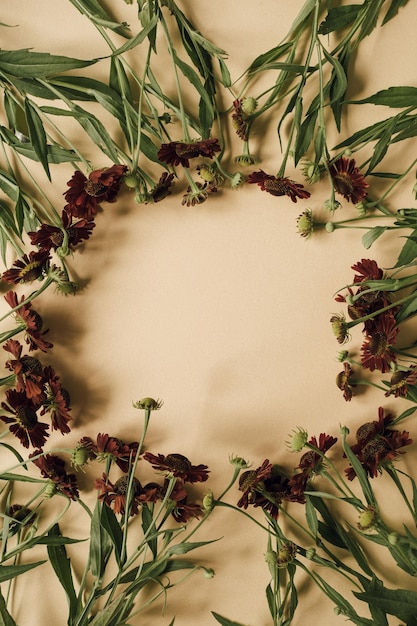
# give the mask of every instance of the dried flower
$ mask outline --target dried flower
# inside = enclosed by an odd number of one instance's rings
[[[412,443],[407,431],[401,432],[397,430],[388,428],[393,421],[393,417],[390,413],[384,416],[384,411],[382,407],[378,408],[378,421],[368,422],[359,427],[356,433],[356,439],[357,443],[351,446],[352,451],[358,459],[369,476],[373,478],[382,472],[382,468],[387,464],[389,464],[400,455],[404,453],[398,449]],[[348,479],[353,480],[357,474],[351,466],[345,470]]]
[[[392,375],[390,381],[390,388],[385,394],[386,397],[393,395],[397,398],[398,397],[406,397],[408,392],[409,387],[415,386],[417,383],[417,365],[410,365],[409,369],[405,370],[396,370]]]
[[[286,177],[278,177],[267,174],[261,168],[261,170],[254,172],[247,177],[247,182],[251,184],[256,184],[263,190],[275,196],[289,196],[293,202],[297,202],[297,198],[306,199],[311,195],[302,185]]]
[[[28,232],[32,244],[38,246],[42,250],[50,251],[51,249],[56,250],[61,249],[65,243],[68,249],[72,249],[83,240],[88,240],[91,235],[95,225],[94,221],[85,219],[81,219],[73,223],[72,215],[65,210],[62,210],[62,228],[47,224],[42,224],[38,231],[34,232],[32,231]]]
[[[353,204],[357,204],[366,197],[367,191],[369,185],[365,180],[358,167],[356,167],[354,159],[349,159],[342,156],[330,165],[329,169],[336,192],[343,196],[348,202],[352,201]]]
[[[118,479],[114,484],[109,480],[107,475],[103,472],[102,479],[95,479],[95,486],[99,491],[98,499],[103,502],[109,507],[113,509],[116,514],[124,515],[128,508],[130,516],[138,514],[141,501],[139,497],[142,493],[142,487],[140,482],[137,478],[133,477],[131,481],[131,495],[130,502],[127,501],[129,487],[130,477],[125,475]]]
[[[202,464],[196,465],[192,465],[188,458],[181,454],[175,453],[169,454],[165,456],[161,454],[155,455],[149,452],[145,452],[144,459],[151,463],[153,468],[164,472],[175,477],[179,477],[185,482],[193,483],[206,481],[208,478],[209,471],[207,466]]]
[[[396,341],[399,330],[394,317],[389,311],[388,313],[378,316],[374,321],[372,328],[367,331],[367,336],[361,348],[361,362],[363,367],[373,371],[376,369],[384,373],[388,371],[390,364],[396,362],[396,356],[392,348]]]
[[[17,323],[24,325],[25,329],[24,339],[29,346],[29,352],[38,349],[44,352],[53,347],[52,343],[45,340],[44,335],[48,333],[48,329],[43,329],[43,320],[37,311],[33,310],[31,302],[26,303],[23,295],[19,303],[18,295],[13,291],[9,291],[5,294],[4,298],[11,308],[16,309],[14,315]]]
[[[2,280],[8,283],[12,283],[16,284],[21,283],[30,283],[36,280],[44,277],[49,264],[50,256],[49,252],[46,250],[41,250],[39,251],[31,251],[28,255],[24,253],[21,259],[16,260],[11,268],[5,271],[2,275]]]
[[[7,402],[1,402],[1,408],[12,415],[1,415],[0,419],[4,422],[9,425],[10,432],[17,437],[25,448],[29,448],[29,445],[38,448],[43,447],[49,434],[47,424],[39,422],[37,414],[37,406],[28,398],[24,392],[20,392],[13,389],[8,389],[5,393]]]
[[[311,209],[307,209],[297,217],[297,230],[299,234],[303,237],[307,239],[311,238],[314,231],[314,222],[313,215]]]
[[[65,210],[72,216],[91,220],[97,213],[98,208],[101,202],[105,201],[110,202],[115,202],[120,188],[122,178],[128,169],[125,165],[115,164],[110,167],[94,170],[87,177],[81,172],[78,169],[67,184],[69,188],[64,194],[65,200],[69,203],[65,206]]]
[[[205,157],[212,158],[215,154],[221,150],[218,139],[212,138],[208,138],[188,143],[184,142],[173,142],[162,144],[158,152],[158,158],[161,162],[175,166],[180,165],[184,167],[189,167],[189,160],[200,156]]]
[[[355,384],[351,382],[351,378],[355,373],[349,363],[345,362],[344,365],[344,370],[337,375],[336,379],[336,383],[339,389],[343,392],[343,396],[346,401],[351,401],[353,394],[353,388]]]
[[[55,492],[58,492],[73,500],[77,500],[79,497],[79,493],[76,478],[74,474],[68,474],[65,469],[65,461],[56,455],[47,454],[39,456],[42,452],[41,450],[36,450],[28,458],[32,458],[32,462],[39,468],[43,477],[49,479],[51,482]]]

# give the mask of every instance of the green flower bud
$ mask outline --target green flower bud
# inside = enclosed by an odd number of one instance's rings
[[[249,116],[250,115],[256,110],[257,106],[257,101],[255,98],[251,97],[244,97],[242,100],[241,104],[241,108],[245,115]]]
[[[253,165],[257,163],[257,161],[256,157],[250,154],[241,154],[243,155],[236,156],[234,159],[235,162],[244,167]]]
[[[248,468],[252,465],[251,464],[241,457],[232,455],[233,456],[229,456],[229,462],[237,468],[240,469],[244,469]]]
[[[399,538],[397,533],[395,532],[393,532],[389,534],[387,538],[390,545],[395,546],[397,543]]]
[[[349,353],[347,350],[343,350],[339,352],[337,356],[337,360],[340,362],[342,362],[346,361],[349,357]]]
[[[360,530],[368,530],[372,529],[375,525],[378,516],[376,510],[372,507],[368,507],[370,508],[365,509],[360,513],[359,517],[359,521],[357,525]]]
[[[316,549],[313,547],[311,547],[306,550],[306,558],[310,560],[313,560],[316,554]]]
[[[202,503],[203,508],[206,513],[208,513],[212,511],[214,498],[213,494],[211,490],[209,490],[205,495],[203,498]]]
[[[233,176],[230,183],[232,189],[236,189],[240,187],[245,181],[245,176],[240,172],[236,172]]]
[[[330,233],[334,232],[335,228],[335,226],[333,222],[327,222],[325,225],[325,230],[329,233]]]
[[[289,449],[294,452],[300,452],[304,447],[307,442],[308,438],[308,432],[301,428],[298,428],[298,430],[294,431],[289,440],[285,443]]]
[[[162,407],[163,401],[159,400],[153,400],[155,399],[148,397],[146,397],[134,403],[133,404],[134,408],[151,411],[154,410],[158,410]]]

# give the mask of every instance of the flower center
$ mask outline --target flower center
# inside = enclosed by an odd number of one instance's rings
[[[60,247],[62,243],[64,238],[64,233],[60,230],[58,229],[52,233],[50,237],[50,238],[55,247]]]
[[[193,147],[192,144],[185,144],[179,143],[177,144],[176,145],[175,150],[178,156],[188,159],[197,157],[200,153],[198,149]]]
[[[117,495],[126,496],[127,494],[129,482],[129,476],[124,476],[117,480],[114,486],[114,490]],[[132,486],[134,496],[139,495],[141,491],[141,485],[138,479],[133,478]]]
[[[169,465],[172,470],[184,473],[188,472],[191,468],[191,464],[189,460],[184,456],[180,454],[174,453],[175,454],[170,454],[166,456],[166,461]]]
[[[106,187],[101,183],[99,181],[95,182],[90,179],[88,179],[85,184],[84,188],[86,193],[91,196],[94,197],[102,196],[106,189]]]
[[[358,443],[363,443],[367,441],[373,436],[375,435],[376,431],[375,425],[371,422],[368,422],[359,427],[356,433],[356,436]]]
[[[388,343],[386,334],[381,332],[376,332],[371,338],[369,342],[369,349],[372,355],[377,356],[382,356],[385,354],[388,347]]]
[[[337,192],[344,196],[348,196],[352,194],[354,190],[354,186],[352,180],[349,175],[342,172],[340,172],[334,176],[334,184]]]
[[[377,438],[370,441],[363,449],[363,457],[365,462],[371,463],[375,463],[379,459],[383,458],[389,450],[387,443],[381,438]]]
[[[23,282],[31,282],[35,280],[39,277],[42,272],[42,264],[38,261],[33,261],[29,263],[24,267],[20,269],[20,277]]]
[[[264,182],[264,186],[266,191],[275,195],[286,195],[288,191],[288,186],[285,181],[280,180],[275,178],[271,179],[266,179]]]
[[[22,368],[23,373],[31,373],[37,375],[42,375],[42,366],[40,362],[37,358],[25,355],[21,358]]]
[[[26,429],[29,430],[33,429],[38,423],[37,416],[35,410],[30,407],[26,406],[21,406],[16,409],[16,417],[21,426]]]

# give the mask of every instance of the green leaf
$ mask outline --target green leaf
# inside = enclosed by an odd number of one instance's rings
[[[124,44],[113,52],[113,56],[117,56],[123,54],[127,51],[132,49],[138,45],[140,45],[149,34],[155,27],[158,21],[158,17],[155,13],[149,22],[136,36],[132,37]]]
[[[316,513],[315,508],[311,499],[307,494],[305,505],[305,513],[308,526],[315,538],[317,536],[318,528],[318,519]]]
[[[122,566],[125,560],[121,560],[123,541],[123,532],[117,519],[115,514],[111,508],[107,506],[101,506],[101,512],[100,523],[102,527],[107,533],[114,547],[116,560],[119,566]]]
[[[365,248],[369,249],[376,240],[387,230],[388,226],[376,226],[371,228],[363,235],[362,239],[362,243]]]
[[[17,626],[16,622],[14,620],[8,611],[7,608],[5,600],[0,589],[0,626]]]
[[[400,310],[395,316],[396,322],[399,323],[404,321],[415,314],[417,310],[417,294],[407,302],[402,305]]]
[[[396,263],[394,267],[396,268],[407,265],[412,262],[417,258],[417,229],[412,231],[409,237],[406,238],[406,242],[401,250]]]
[[[34,52],[29,49],[21,49],[13,51],[0,50],[0,70],[10,75],[25,78],[46,78],[53,75],[70,70],[87,67],[96,63],[98,59],[86,60],[82,60],[64,56],[54,55],[48,53]]]
[[[104,528],[101,523],[102,517],[101,509],[105,507],[98,499],[93,514],[91,522],[90,556],[91,570],[92,574],[97,578],[101,577],[105,571],[106,565],[113,549],[113,543],[109,534]]]
[[[14,150],[23,156],[24,156],[35,161],[39,161],[38,155],[30,142],[20,142],[17,138],[10,130],[0,125],[0,137]],[[73,151],[65,149],[57,145],[48,145],[47,147],[49,163],[75,162],[80,160],[78,156]]]
[[[417,107],[417,87],[405,86],[393,86],[377,92],[368,98],[352,101],[347,101],[351,104],[364,104],[368,103],[376,105],[387,106],[393,108]]]
[[[314,132],[318,114],[318,109],[314,109],[311,114],[307,114],[300,126],[297,135],[294,152],[295,152],[294,157],[295,164],[297,164],[300,160],[306,153],[308,150],[314,135]]]
[[[316,0],[306,0],[305,4],[299,13],[297,17],[291,26],[290,31],[293,34],[303,23],[309,17],[311,13],[315,8],[317,4]]]
[[[126,603],[126,595],[123,593],[115,598],[109,605],[98,612],[90,623],[89,622],[90,626],[108,626],[119,625],[120,623],[119,619],[120,615],[123,610]]]
[[[279,45],[271,49],[267,52],[262,54],[255,58],[255,59],[247,69],[247,73],[251,73],[255,70],[262,69],[266,65],[276,60],[282,56],[291,49],[293,45],[292,42],[288,42]]]
[[[29,133],[29,137],[33,147],[50,181],[51,179],[48,162],[48,154],[47,139],[44,127],[37,111],[28,98],[25,98],[25,112]]]
[[[318,34],[322,35],[326,35],[337,30],[340,30],[348,26],[354,22],[363,6],[359,4],[351,4],[353,5],[342,6],[329,9],[328,13],[324,21],[319,25]]]
[[[386,613],[393,615],[404,621],[409,625],[416,623],[417,607],[417,592],[412,590],[400,589],[388,589],[379,585],[364,592],[353,592],[357,598],[373,606],[380,608]],[[414,620],[412,623],[408,620]]]
[[[42,561],[34,562],[21,565],[9,565],[11,566],[4,565],[0,565],[0,583],[10,580],[47,562],[44,560]]]
[[[20,191],[19,186],[14,177],[13,177],[8,173],[3,170],[0,170],[0,188],[9,198],[15,202],[17,201]]]
[[[126,23],[121,24],[113,21],[111,17],[99,2],[98,0],[69,0],[80,12],[88,17],[90,21],[106,28],[108,28],[125,37],[129,37]]]
[[[223,617],[217,613],[212,611],[212,614],[215,619],[223,626],[245,626],[240,623],[233,621],[230,620],[224,617]]]
[[[346,441],[346,435],[343,431],[342,436],[342,445],[344,452],[350,463],[360,483],[361,488],[367,502],[371,506],[377,506],[376,498],[370,485],[369,480],[367,474],[362,465],[357,457],[352,451]]]
[[[148,506],[144,503],[142,510],[142,527],[146,538],[146,542],[151,550],[154,558],[156,558],[157,553],[158,549],[157,544],[157,532],[153,518],[152,514]]]
[[[66,594],[69,606],[69,613],[70,617],[76,615],[78,608],[78,603],[73,581],[70,560],[67,556],[67,554],[64,543],[56,545],[52,544],[47,546],[47,550],[50,562]],[[55,524],[51,529],[48,534],[49,537],[62,537],[60,529],[58,524]]]
[[[399,8],[403,7],[404,6],[408,3],[408,0],[392,0],[391,4],[383,20],[382,25],[386,24],[386,23],[394,17],[398,12]]]
[[[368,168],[365,174],[366,175],[370,174],[377,164],[382,160],[386,153],[388,149],[391,139],[392,135],[395,130],[396,120],[395,116],[386,127],[383,132],[379,140],[375,146],[373,150],[372,158],[369,163]]]
[[[219,539],[214,539],[214,540],[195,542],[183,542],[170,547],[167,552],[167,557],[175,555],[181,555],[189,552],[200,547],[219,541]]]

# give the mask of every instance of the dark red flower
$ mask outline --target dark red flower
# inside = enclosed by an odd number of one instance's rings
[[[76,477],[74,474],[67,474],[65,467],[65,461],[56,455],[46,454],[36,458],[32,458],[38,456],[43,451],[39,450],[35,450],[29,457],[32,461],[40,470],[43,477],[49,479],[56,490],[72,500],[76,500],[79,498],[79,494]]]
[[[171,513],[175,520],[179,523],[185,523],[191,519],[194,518],[198,519],[201,515],[203,511],[200,506],[196,503],[188,502],[188,496],[182,500],[174,502],[176,503]]]
[[[129,468],[137,453],[139,442],[132,442],[127,444],[115,437],[111,437],[107,434],[98,433],[96,442],[91,449],[95,454],[98,461],[105,460],[109,458],[116,463],[121,470],[126,473],[128,472]]]
[[[266,458],[263,463],[255,470],[248,470],[242,473],[239,478],[239,490],[243,492],[243,494],[240,498],[237,504],[238,507],[246,509],[250,504],[254,504],[256,502],[259,492],[264,486],[264,481],[271,477],[273,465]]]
[[[45,397],[42,402],[41,416],[50,413],[52,429],[58,430],[63,434],[70,432],[70,428],[68,422],[72,419],[70,413],[70,396],[68,391],[61,385],[59,377],[51,366],[46,366],[43,371],[44,383],[44,389]]]
[[[311,195],[302,185],[286,177],[277,177],[266,173],[262,170],[254,172],[247,177],[247,183],[256,184],[263,190],[275,196],[289,196],[293,202],[297,202],[297,198],[306,199]]]
[[[166,197],[171,194],[170,188],[173,182],[174,176],[173,172],[169,174],[165,171],[161,176],[159,180],[153,188],[150,193],[151,196],[154,202],[158,202],[162,200]]]
[[[319,437],[319,442],[314,436],[308,441],[308,445],[312,448],[303,454],[297,467],[301,471],[290,478],[289,483],[290,488],[293,495],[302,498],[308,482],[313,476],[321,471],[323,462],[323,456],[337,441],[337,439],[322,432]]]
[[[8,283],[12,283],[16,284],[21,283],[30,283],[43,277],[46,270],[49,264],[50,256],[48,250],[42,250],[38,251],[31,251],[29,255],[25,254],[19,259],[15,261],[12,267],[4,272],[2,276],[2,280]]]
[[[43,338],[48,331],[43,328],[43,322],[41,317],[36,311],[31,308],[31,303],[24,303],[25,297],[22,295],[20,302],[15,291],[9,291],[5,294],[4,298],[11,308],[16,309],[14,316],[17,323],[24,325],[25,329],[24,336],[26,342],[29,346],[30,351],[38,349],[45,352],[54,345]]]
[[[356,283],[368,280],[378,280],[382,279],[383,275],[383,271],[374,260],[367,259],[363,259],[350,267],[357,273],[354,277],[354,282]]]
[[[393,420],[393,415],[389,413],[385,417],[383,408],[379,406],[378,413],[378,421],[368,422],[359,427],[356,433],[356,444],[352,445],[351,449],[368,475],[373,478],[382,472],[384,465],[389,464],[403,452],[399,448],[412,443],[407,431],[401,432],[397,430],[388,428]],[[351,466],[345,470],[348,479],[353,480],[357,474]]]
[[[111,202],[115,201],[120,188],[122,178],[128,169],[125,165],[115,164],[110,167],[92,171],[87,178],[83,173],[77,170],[67,184],[69,188],[64,194],[65,200],[69,203],[65,206],[65,210],[72,216],[91,220],[96,214],[100,203],[104,201]]]
[[[278,518],[280,508],[283,501],[287,501],[303,503],[304,497],[293,493],[290,484],[288,477],[284,476],[279,466],[273,465],[271,472],[271,476],[263,481],[256,487],[254,500],[252,504],[256,507],[260,507],[271,515],[274,519]]]
[[[352,383],[350,379],[354,375],[354,371],[348,362],[344,362],[344,370],[337,375],[336,379],[336,383],[339,389],[343,392],[343,396],[346,401],[352,400],[354,383]]]
[[[329,168],[335,191],[344,197],[347,201],[352,201],[353,204],[357,204],[366,197],[369,185],[365,180],[359,169],[355,164],[355,160],[341,157],[334,162]]]
[[[237,135],[244,141],[248,141],[248,127],[247,116],[242,108],[242,99],[235,99],[233,102],[233,106],[232,123]]]
[[[138,514],[141,501],[139,497],[143,491],[139,480],[133,476],[131,492],[131,503],[126,502],[129,488],[129,476],[125,475],[118,479],[114,484],[109,480],[107,475],[103,472],[102,479],[95,479],[95,486],[99,491],[98,499],[103,502],[110,508],[113,508],[114,512],[118,514],[124,515],[128,506],[130,516]]]
[[[200,156],[205,157],[212,158],[215,154],[221,150],[218,139],[212,138],[187,143],[185,142],[171,142],[164,144],[162,144],[157,154],[158,158],[161,162],[175,166],[180,165],[184,167],[189,167],[189,159],[195,158]]]
[[[83,219],[73,222],[72,215],[65,210],[62,210],[62,227],[59,227],[47,224],[42,224],[38,231],[34,232],[28,232],[32,244],[38,246],[42,250],[56,250],[62,246],[66,235],[68,248],[72,249],[80,242],[89,238],[95,225],[94,221]]]
[[[393,395],[396,397],[406,397],[408,392],[409,387],[417,385],[417,365],[410,365],[409,369],[405,370],[398,370],[393,373],[391,377],[389,390],[385,394],[386,397]]]
[[[390,363],[396,363],[396,356],[392,348],[396,341],[399,330],[394,317],[390,312],[377,316],[373,321],[372,327],[367,329],[367,336],[361,348],[361,362],[363,367],[371,371],[378,370],[384,373],[389,371]]]
[[[22,345],[17,341],[13,339],[8,339],[3,346],[3,349],[11,353],[16,358],[6,361],[5,365],[9,370],[13,372],[16,378],[16,388],[18,392],[24,392],[27,398],[39,403],[43,400],[43,386],[44,380],[42,363],[37,358],[27,355],[22,355]]]
[[[149,452],[145,452],[144,459],[151,463],[153,468],[165,472],[175,477],[181,478],[185,482],[193,483],[206,481],[208,478],[209,471],[207,466],[202,464],[196,465],[192,465],[188,458],[178,453],[169,454],[165,456],[161,454],[155,455]]]
[[[28,398],[24,392],[20,392],[14,389],[9,389],[5,391],[7,403],[2,401],[1,408],[12,415],[1,415],[0,419],[4,422],[9,425],[10,432],[17,437],[25,448],[29,448],[29,445],[39,448],[43,447],[49,434],[47,424],[39,422],[36,411],[38,407]]]

